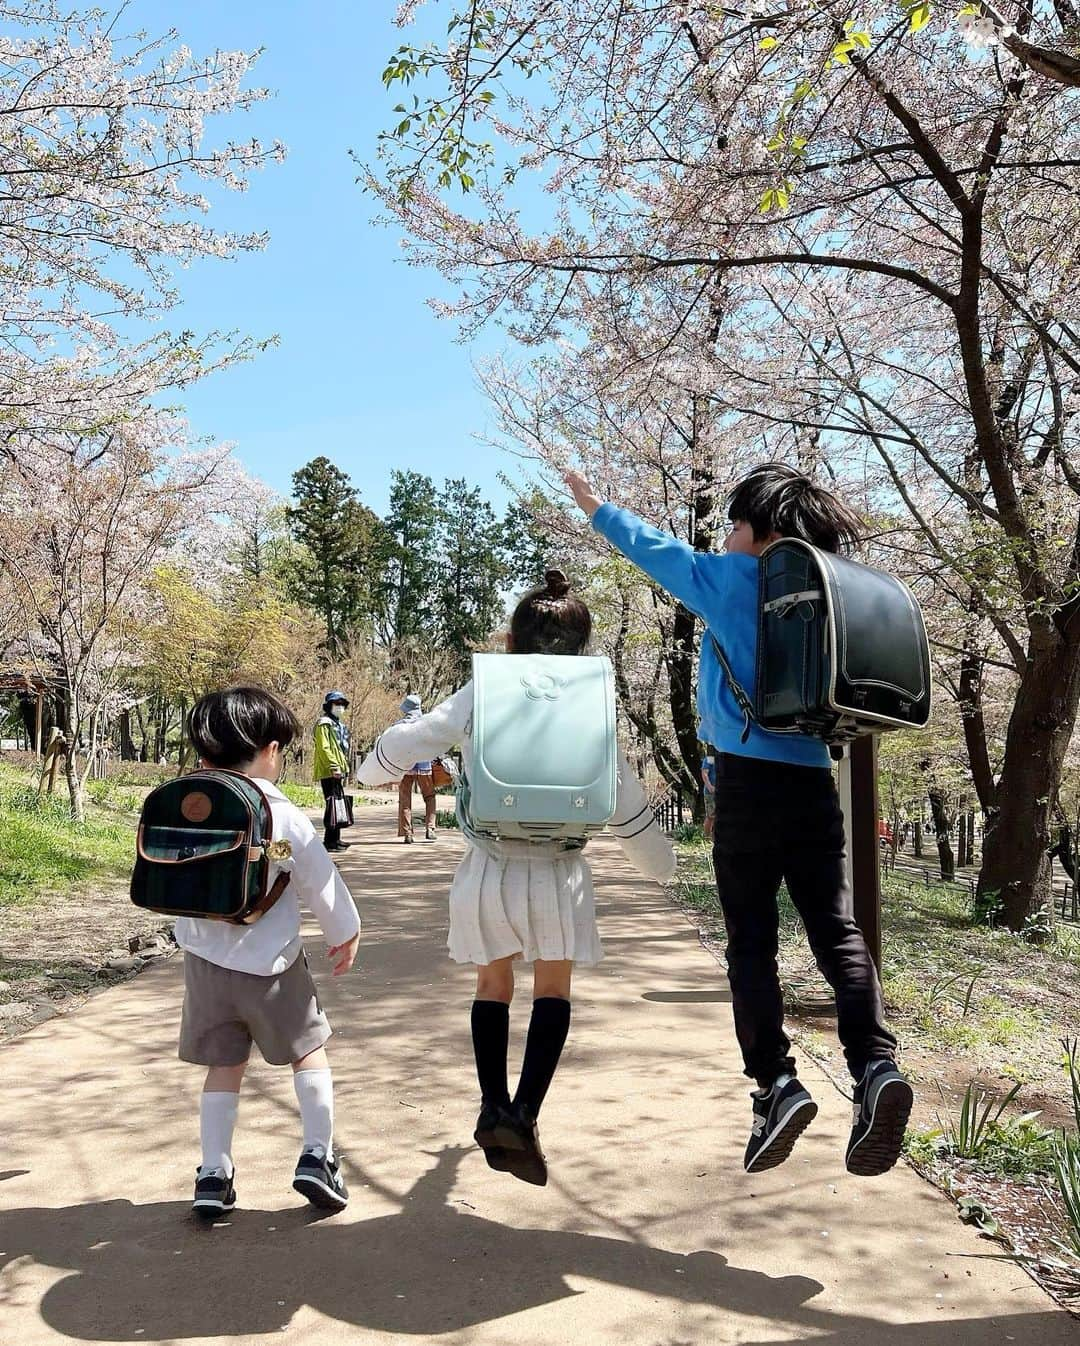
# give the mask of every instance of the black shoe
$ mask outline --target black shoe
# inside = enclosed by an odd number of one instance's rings
[[[349,849],[352,843],[346,842],[340,842],[336,844],[327,846],[326,849],[331,852],[343,851]]]
[[[196,1171],[196,1179],[192,1209],[195,1214],[203,1218],[213,1219],[232,1211],[236,1204],[236,1193],[234,1184],[235,1172],[232,1177],[226,1176],[225,1171],[219,1168],[209,1169],[204,1172],[201,1166]]]
[[[407,835],[402,838],[403,844],[414,844],[414,837],[410,835]]]
[[[506,1112],[505,1107],[493,1107],[484,1103],[478,1116],[474,1135],[474,1139],[483,1152],[489,1167],[497,1171],[504,1172],[509,1170],[505,1149],[495,1137],[495,1129]]]
[[[914,1101],[913,1090],[894,1062],[886,1058],[870,1062],[854,1093],[854,1122],[846,1153],[846,1167],[850,1173],[860,1176],[878,1176],[893,1168],[900,1156],[905,1130]]]
[[[321,1147],[303,1150],[298,1161],[293,1180],[293,1188],[300,1193],[313,1205],[325,1210],[338,1211],[344,1209],[348,1202],[348,1192],[340,1171],[338,1158],[329,1159]]]
[[[425,834],[425,841],[433,842],[437,841],[437,836],[433,830],[427,830]]]
[[[538,1186],[546,1186],[548,1179],[547,1165],[540,1145],[536,1117],[527,1105],[516,1104],[507,1112],[503,1112],[492,1132],[495,1142],[504,1149],[507,1170],[519,1180]]]
[[[791,1078],[779,1089],[775,1086],[765,1095],[756,1092],[752,1094],[754,1119],[751,1134],[744,1157],[744,1169],[748,1172],[758,1172],[773,1168],[784,1162],[790,1155],[797,1139],[817,1114],[818,1108],[808,1092],[796,1078]]]

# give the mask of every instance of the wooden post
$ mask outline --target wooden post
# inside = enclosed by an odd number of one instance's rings
[[[853,892],[854,917],[865,939],[876,966],[880,969],[881,953],[881,907],[878,815],[877,736],[855,739],[839,765],[839,792],[845,819],[848,879]]]
[[[43,715],[43,709],[44,693],[40,686],[37,690],[34,747],[35,753],[40,760],[42,755]]]

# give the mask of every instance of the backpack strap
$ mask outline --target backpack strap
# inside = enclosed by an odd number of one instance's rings
[[[234,918],[234,923],[242,925],[252,924],[274,906],[288,888],[291,877],[290,873],[286,871],[281,873],[267,893],[243,916]]]
[[[756,719],[753,704],[745,690],[735,677],[721,645],[714,634],[710,631],[710,639],[728,686],[744,718],[744,727],[739,741],[745,744],[749,737],[751,726]]]

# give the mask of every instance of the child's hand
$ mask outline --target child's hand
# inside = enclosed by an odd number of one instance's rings
[[[576,503],[590,519],[603,502],[596,495],[591,485],[585,476],[577,471],[569,470],[563,474],[564,480],[574,497]]]
[[[333,963],[332,972],[335,977],[347,972],[353,965],[358,949],[360,935],[359,931],[351,940],[344,944],[327,949],[327,957]]]

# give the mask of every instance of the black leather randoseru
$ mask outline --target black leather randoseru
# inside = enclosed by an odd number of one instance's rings
[[[746,741],[752,719],[768,730],[810,734],[836,747],[857,737],[902,728],[924,728],[931,712],[932,686],[928,641],[919,604],[905,584],[893,576],[794,539],[782,539],[765,550],[760,563],[756,686],[753,701],[738,683],[719,643],[711,638],[725,678],[746,721],[742,741]]]

